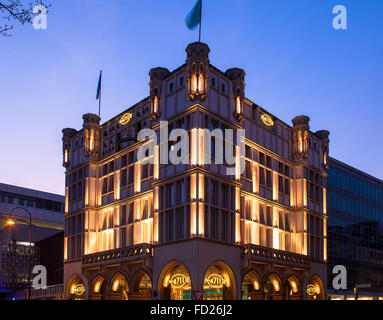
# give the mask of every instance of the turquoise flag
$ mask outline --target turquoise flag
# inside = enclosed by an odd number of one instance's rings
[[[202,4],[202,0],[198,0],[197,2],[190,13],[188,15],[186,18],[186,26],[191,30],[195,29],[201,22],[201,16]]]

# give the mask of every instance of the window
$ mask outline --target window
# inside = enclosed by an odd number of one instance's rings
[[[174,91],[174,84],[172,81],[169,85],[169,91],[170,93]]]
[[[168,199],[167,204],[168,206],[166,207],[170,208],[174,206],[174,186],[175,185],[171,184],[167,186],[167,201]]]
[[[216,78],[214,77],[211,78],[211,83],[212,87],[215,87],[216,85]]]
[[[121,168],[123,168],[127,166],[127,155],[123,155],[125,156],[122,156],[121,161]]]
[[[121,187],[125,187],[127,184],[127,171],[128,170],[124,169],[122,170],[121,171]]]
[[[179,181],[177,184],[177,190],[178,194],[177,198],[178,204],[184,204],[185,202],[185,186],[184,181]]]
[[[134,221],[134,203],[130,203],[128,206],[128,224],[133,223]]]
[[[260,178],[259,176],[260,180],[259,182],[261,186],[265,186],[265,171],[263,167],[260,167],[259,170]]]
[[[121,228],[121,246],[123,249],[126,245],[126,228]]]
[[[185,227],[184,210],[183,206],[182,208],[178,208],[177,211],[178,230],[178,233],[177,238],[179,239],[183,239],[185,236],[185,231],[184,233]]]
[[[272,172],[269,170],[267,170],[266,173],[266,185],[268,188],[272,188]]]
[[[169,241],[173,240],[173,227],[174,229],[173,220],[173,213],[172,211],[168,211],[167,215],[168,219],[168,239]]]
[[[272,212],[271,207],[267,206],[266,209],[266,223],[268,226],[272,226],[273,222],[272,221]]]
[[[213,205],[217,205],[217,182],[213,181],[211,181],[211,185],[210,192],[211,190],[210,196],[211,202]]]
[[[184,85],[184,78],[182,75],[179,80],[179,83],[181,87]]]
[[[134,166],[130,166],[128,170],[128,184],[133,184],[134,182]]]
[[[211,225],[210,223],[211,228],[210,230],[211,234],[211,238],[213,239],[217,239],[217,209],[213,208],[211,208]]]
[[[222,83],[221,86],[221,90],[224,94],[226,91],[226,87],[225,83]]]
[[[128,162],[129,164],[133,164],[134,162],[134,151],[130,151],[132,152],[129,152],[128,157]]]
[[[259,152],[259,162],[260,164],[265,165],[265,157],[264,153]]]
[[[121,208],[120,222],[120,226],[121,224],[122,226],[126,224],[126,219],[127,209],[126,205],[123,205]]]

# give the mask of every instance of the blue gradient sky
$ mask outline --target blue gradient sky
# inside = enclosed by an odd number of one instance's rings
[[[64,169],[62,165],[61,129],[67,127],[81,128],[83,114],[89,112],[97,113],[96,90],[99,70],[104,69],[102,123],[148,95],[148,73],[151,67],[163,66],[171,70],[184,63],[186,44],[198,40],[198,31],[189,31],[185,26],[184,20],[196,0],[50,0],[53,4],[48,16],[48,31],[36,31],[29,25],[15,29],[11,38],[0,38],[0,182],[64,194]],[[331,132],[331,156],[383,179],[383,145],[382,141],[383,97],[383,0],[204,0],[203,33],[202,40],[211,47],[211,63],[224,71],[231,67],[241,67],[247,71],[246,96],[290,125],[294,116],[304,114],[311,117],[312,131],[326,129]],[[332,28],[332,8],[339,3],[348,8],[348,31],[337,31]]]

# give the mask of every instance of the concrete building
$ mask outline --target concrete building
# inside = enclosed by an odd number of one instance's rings
[[[36,244],[43,239],[50,237],[60,232],[64,229],[64,196],[29,189],[0,183],[0,298],[11,298],[17,296],[25,296],[25,290],[28,286],[28,276],[30,269],[35,265],[39,265],[41,256],[40,251]],[[29,230],[31,230],[31,244],[29,237]],[[11,220],[12,225],[8,224]]]
[[[64,273],[64,298],[69,299],[232,299],[325,299],[327,294],[326,170],[328,165],[329,131],[311,132],[308,116],[296,116],[290,126],[245,97],[245,70],[235,68],[222,72],[209,63],[209,46],[202,43],[193,43],[186,48],[186,63],[172,72],[162,67],[150,70],[149,96],[103,124],[96,114],[83,115],[83,128],[79,131],[69,128],[63,130],[63,164],[66,170]],[[137,141],[137,135],[144,128],[151,129],[156,133],[145,140]],[[212,138],[203,134],[203,129],[214,130]],[[172,156],[181,159],[177,166],[169,162]],[[142,158],[139,151],[146,147],[150,151]],[[173,129],[184,129],[188,135],[180,135]],[[221,155],[225,155],[224,164],[217,163]],[[234,130],[234,141],[226,134]],[[245,129],[245,136],[236,135]]]
[[[361,285],[357,299],[383,299],[383,181],[365,173],[331,157],[327,183],[328,193],[328,276],[329,298],[334,299],[355,299],[354,289]],[[333,268],[338,265],[346,266],[347,274],[347,289],[341,290],[334,290],[332,284]]]

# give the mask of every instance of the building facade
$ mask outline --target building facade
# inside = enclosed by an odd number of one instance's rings
[[[64,196],[44,192],[0,183],[0,298],[6,299],[18,297],[25,298],[26,293],[24,289],[28,286],[28,276],[31,267],[41,264],[40,259],[45,257],[41,257],[41,253],[39,248],[36,244],[41,240],[63,231],[64,227]],[[12,219],[13,225],[8,224],[9,219]],[[29,237],[29,230],[31,230],[31,244]]]
[[[69,128],[63,130],[63,164],[66,170],[64,273],[64,298],[69,299],[167,299],[178,300],[201,299],[325,299],[327,292],[327,248],[326,175],[329,139],[329,131],[310,132],[308,116],[297,116],[289,126],[245,97],[245,71],[235,68],[222,72],[209,63],[209,46],[200,42],[188,45],[186,63],[172,72],[162,67],[150,70],[149,96],[102,125],[97,114],[83,115],[83,128],[79,131]],[[142,129],[152,129],[145,139],[136,140]],[[222,164],[218,161],[223,154],[226,158]],[[245,136],[237,134],[245,129]],[[205,134],[206,128],[213,136]]]
[[[383,298],[383,181],[369,175],[337,160],[330,158],[330,165],[327,182],[328,195],[328,279],[329,295],[331,299],[354,299],[354,287],[360,285],[368,285],[359,290],[359,299]],[[347,290],[333,290],[332,281],[333,277],[332,270],[335,265],[343,265],[347,271]]]

